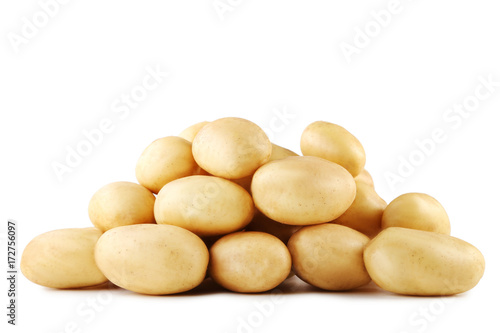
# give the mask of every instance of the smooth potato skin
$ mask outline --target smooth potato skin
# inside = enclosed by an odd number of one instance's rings
[[[153,141],[143,152],[137,162],[135,171],[138,182],[155,194],[158,193],[165,184],[176,179],[196,174],[201,172],[192,155],[192,144],[183,138],[175,136],[169,136]]]
[[[469,290],[475,286],[484,274],[485,264],[484,258],[480,251],[472,245],[460,239],[443,234],[406,228],[392,227],[384,230],[367,244],[364,254],[364,262],[369,273],[374,282],[383,289],[396,293],[406,295],[432,296],[457,294]]]
[[[102,284],[108,280],[101,272],[95,263],[94,254],[94,246],[103,232],[95,228],[70,228],[68,229],[61,229],[48,232],[35,237],[25,248],[22,255],[20,268],[25,277],[35,283],[46,287],[55,288],[79,288],[92,286]]]
[[[388,204],[384,212],[382,218],[381,225],[383,229],[391,227],[402,227],[419,230],[430,231],[450,235],[451,229],[449,218],[443,206],[434,198],[429,195],[421,193],[406,193],[396,198]]]
[[[308,125],[302,134],[300,144],[301,150],[304,156],[317,156],[339,164],[349,171],[354,178],[361,173],[364,168],[366,161],[366,155],[364,149],[359,140],[344,128],[338,125],[323,121],[317,121]]]
[[[329,222],[337,218],[347,210],[354,200],[356,192],[355,182],[351,174],[338,164],[314,156],[292,156],[284,159],[272,161],[259,168],[254,175],[251,186],[252,194],[257,208],[264,214],[270,218],[281,223],[293,225],[308,225]]]
[[[293,234],[288,242],[288,247],[292,257],[293,271],[303,280],[319,288],[334,291],[349,290],[368,284],[371,280],[364,266],[363,255],[364,248],[370,239],[365,235],[353,229],[344,226],[328,223],[304,227]]]
[[[134,224],[155,223],[154,214],[154,209],[155,197],[149,190],[139,184],[128,182],[115,182],[106,185],[99,189],[92,197],[89,203],[88,210],[89,217],[94,226],[103,231],[106,231],[115,227]]]
[[[299,230],[302,227],[300,226],[291,225],[280,223],[269,218],[257,210],[253,219],[245,228],[246,231],[258,231],[267,233],[272,235],[278,238],[286,245],[292,234]]]
[[[208,249],[202,240],[194,234],[180,227],[168,225],[150,225],[144,224],[118,227],[104,233],[96,244],[95,253],[96,262],[98,266],[111,282],[125,289],[139,293],[154,295],[174,294],[190,290],[199,285],[204,279],[209,260]]]
[[[194,138],[192,146],[192,152],[195,160],[200,167],[213,175],[228,179],[237,179],[249,176],[259,167],[268,161],[272,152],[272,145],[264,131],[258,126],[249,120],[233,117],[221,118],[211,122],[203,127]]]
[[[377,194],[372,186],[363,181],[356,180],[356,196],[351,206],[338,218],[332,222],[349,227],[361,232],[371,238],[375,236],[380,232],[382,216],[387,205],[387,203]]]
[[[241,230],[252,220],[254,213],[254,206],[252,198],[248,192],[240,186],[228,180],[213,176],[191,176],[175,180],[164,186],[157,196],[154,209],[155,217],[158,224],[168,224],[182,227],[200,236],[217,236]]]
[[[220,285],[229,290],[242,293],[253,293],[264,292],[273,289],[286,279],[290,273],[291,267],[291,257],[286,245],[277,238],[269,234],[261,232],[249,231],[251,232],[238,232],[224,236],[215,242],[210,249],[210,254],[209,275]]]

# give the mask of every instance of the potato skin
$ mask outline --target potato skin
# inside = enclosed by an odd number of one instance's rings
[[[365,268],[363,258],[363,250],[370,239],[365,235],[353,229],[337,224],[326,223],[324,224],[304,227],[293,234],[288,242],[288,247],[292,257],[293,269],[297,276],[310,284],[322,289],[334,291],[349,290],[368,284],[371,280]]]
[[[237,231],[242,229],[252,220],[254,213],[254,206],[252,198],[248,192],[240,186],[228,180],[213,176],[199,176],[191,176],[175,180],[165,185],[157,196],[154,209],[155,217],[158,224],[168,224],[182,227],[200,236],[215,236]]]
[[[471,289],[476,285],[484,274],[485,262],[483,255],[476,247],[460,239],[447,235],[426,231],[395,227],[392,227],[384,230],[367,244],[364,254],[364,259],[367,270],[375,283],[385,290],[404,295],[435,296],[442,295],[451,295],[461,293]]]
[[[440,233],[450,235],[451,229],[449,218],[443,206],[434,198],[429,195],[421,193],[406,193],[396,198],[388,204],[384,212],[382,218],[381,225],[383,229],[391,227],[402,227]]]
[[[356,182],[362,182],[371,186],[374,187],[374,182],[372,177],[370,173],[365,169],[363,169],[361,173],[360,173],[355,177],[354,178]]]
[[[291,267],[291,257],[286,245],[277,238],[269,234],[261,232],[238,232],[224,236],[215,242],[210,249],[210,254],[209,275],[220,285],[229,290],[242,293],[255,293],[268,291],[276,287],[287,278],[290,273]]]
[[[251,186],[252,195],[257,208],[264,214],[270,218],[281,223],[293,225],[308,225],[329,222],[340,216],[347,210],[354,200],[356,192],[355,182],[351,174],[338,164],[314,156],[292,156],[283,159],[270,162],[258,169],[254,175]]]
[[[103,231],[106,231],[115,227],[134,224],[155,223],[154,214],[154,209],[155,197],[149,190],[139,184],[128,182],[115,182],[106,185],[99,189],[92,197],[89,203],[88,210],[89,217],[94,226]]]
[[[137,162],[135,171],[138,182],[155,194],[158,193],[165,184],[176,179],[192,175],[200,172],[200,168],[196,163],[192,155],[192,143],[180,137],[174,136],[169,136],[153,141],[143,152]]]
[[[215,120],[204,126],[194,138],[192,146],[192,152],[195,160],[199,166],[210,174],[228,179],[237,179],[249,176],[259,167],[268,161],[272,152],[272,145],[264,131],[258,126],[249,120],[233,117],[228,117]]]
[[[180,293],[194,288],[202,282],[205,276],[209,258],[207,247],[199,237],[187,230],[176,226],[164,225],[145,224],[119,227],[105,232],[96,244],[95,253],[96,262],[98,266],[111,282],[125,289],[143,294],[158,295]]]
[[[317,156],[339,164],[345,168],[355,177],[363,171],[366,161],[366,155],[363,147],[357,138],[344,128],[338,125],[324,121],[317,121],[308,125],[302,134],[300,144],[301,150],[304,156]]]
[[[339,217],[332,222],[349,227],[361,232],[371,238],[375,236],[380,232],[382,216],[387,205],[387,203],[377,194],[372,186],[363,181],[356,180],[356,196],[351,206]]]
[[[101,272],[95,263],[94,254],[94,246],[103,232],[95,228],[69,228],[50,231],[40,235],[31,240],[24,250],[22,255],[20,268],[26,278],[35,283],[46,287],[63,289],[68,288],[79,288],[92,286],[102,284],[108,280]]]

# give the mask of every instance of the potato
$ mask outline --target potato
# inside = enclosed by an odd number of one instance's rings
[[[216,283],[229,290],[244,293],[255,293],[267,291],[276,287],[287,278],[291,269],[291,259],[290,254],[285,244],[275,237],[269,234],[261,232],[239,232],[224,236],[213,245],[210,250],[210,255],[209,274]]]
[[[364,254],[365,265],[371,277],[376,284],[384,289],[398,294],[427,296],[450,295],[464,292],[474,287],[479,281],[483,275],[485,267],[484,257],[479,250],[472,245],[460,239],[448,235],[425,231],[396,227],[392,227],[384,230],[367,245]]]
[[[147,147],[140,156],[136,166],[136,177],[139,183],[154,193],[158,193],[163,186],[169,182],[176,179],[192,175],[201,172],[192,155],[192,146],[190,142],[182,138],[174,136],[169,136],[156,140]]]
[[[183,130],[178,136],[190,142],[192,142],[197,134],[205,125],[209,123],[208,121],[204,121],[197,123]]]
[[[249,193],[240,186],[228,180],[213,176],[199,176],[191,176],[175,180],[164,186],[157,196],[154,208],[154,214],[158,224],[168,224],[182,227],[200,236],[212,236],[221,235],[243,229],[251,220],[254,214],[254,206],[252,198]]]
[[[97,243],[95,249],[95,257],[97,265],[108,279],[116,285],[128,290],[143,294],[158,295],[179,293],[193,289],[204,280],[209,258],[208,250],[203,241],[197,236],[189,231],[179,227],[170,225],[145,225],[134,225],[115,228],[103,234]]]
[[[375,191],[373,187],[363,181],[356,180],[356,196],[351,206],[339,217],[332,222],[349,227],[361,232],[366,235],[372,238],[381,231],[381,219],[387,204]]]
[[[106,231],[115,227],[134,224],[155,223],[154,214],[154,210],[155,196],[147,189],[141,185],[129,182],[115,182],[106,185],[99,189],[92,197],[89,204],[88,211],[90,219],[94,226],[103,231]]]
[[[273,220],[269,218],[257,210],[254,217],[250,223],[246,226],[245,231],[258,231],[267,233],[272,235],[278,238],[285,244],[287,243],[292,234],[299,230],[301,226],[283,224]]]
[[[365,268],[363,260],[363,249],[370,239],[366,235],[347,227],[329,223],[304,227],[292,235],[288,243],[288,248],[292,256],[293,270],[298,277],[312,285],[322,289],[336,291],[353,289],[369,283],[371,280]]]
[[[239,179],[250,175],[259,167],[268,161],[271,155],[272,149],[272,145],[264,131],[258,126],[252,122],[241,118],[230,117],[216,120],[206,125],[201,129],[193,140],[192,149],[194,158],[200,167],[213,175],[229,179]]]
[[[254,175],[251,186],[252,194],[257,208],[268,217],[279,222],[292,225],[306,225],[317,224],[332,221],[344,213],[353,202],[356,192],[355,182],[351,174],[338,164],[314,156],[293,156],[283,159],[269,162],[257,170]]]
[[[292,151],[275,144],[272,144],[272,152],[270,158],[268,162],[285,158],[291,156],[298,156],[297,154]],[[250,193],[251,193],[251,182],[253,177],[253,173],[251,175],[241,178],[237,179],[233,179],[231,180],[244,188]]]
[[[449,235],[451,230],[449,218],[443,206],[435,199],[427,194],[419,193],[407,193],[398,197],[389,203],[383,214],[381,224],[383,229],[391,227],[402,227],[435,232]]]
[[[355,181],[359,181],[374,187],[374,182],[372,177],[369,172],[365,169],[363,169],[363,171],[355,177]]]
[[[302,134],[300,144],[301,150],[304,156],[315,156],[323,158],[339,164],[345,168],[355,177],[363,171],[366,160],[365,152],[363,147],[356,137],[339,125],[323,121],[316,121],[307,126]]]
[[[269,161],[271,161],[283,159],[290,156],[299,156],[296,153],[286,148],[280,146],[276,144],[272,143],[272,152]]]
[[[31,240],[25,248],[22,255],[20,268],[26,278],[35,283],[46,287],[55,288],[76,288],[87,287],[101,284],[107,281],[107,279],[98,268],[94,259],[94,246],[103,232],[95,228],[71,228],[51,231],[40,235]]]

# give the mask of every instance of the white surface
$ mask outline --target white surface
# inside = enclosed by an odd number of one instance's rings
[[[245,117],[268,129],[273,141],[299,152],[299,136],[308,123],[322,119],[343,125],[362,141],[368,156],[367,168],[373,175],[378,193],[388,202],[402,193],[416,191],[432,194],[446,207],[452,222],[452,234],[476,245],[486,257],[487,271],[478,286],[465,294],[445,299],[395,296],[371,286],[357,291],[342,293],[313,292],[300,283],[276,300],[269,295],[239,295],[205,289],[185,296],[147,297],[120,290],[57,291],[37,286],[19,275],[18,327],[8,326],[2,309],[2,326],[12,332],[105,332],[109,331],[190,332],[237,332],[242,320],[256,324],[239,330],[243,332],[416,332],[471,332],[481,326],[491,332],[498,331],[499,266],[499,158],[500,86],[459,124],[442,119],[447,109],[475,94],[480,75],[500,82],[499,5],[493,1],[401,1],[399,13],[393,15],[390,23],[348,62],[341,51],[341,42],[353,43],[357,27],[362,28],[374,20],[370,12],[388,8],[389,1],[291,1],[223,0],[233,5],[222,21],[210,1],[69,1],[15,53],[8,36],[21,33],[24,17],[30,18],[41,10],[37,1],[2,2],[0,6],[0,76],[1,208],[2,234],[8,217],[19,221],[19,253],[34,236],[53,229],[90,226],[86,210],[89,198],[101,185],[118,180],[135,181],[134,166],[142,150],[155,138],[176,134],[194,122],[228,116]],[[436,128],[441,128],[447,137],[404,182],[391,189],[383,174],[397,171],[400,156],[407,158],[416,151],[415,140],[429,139]],[[81,132],[97,128],[104,118],[115,126],[85,158],[59,181],[51,166],[54,161],[64,162],[67,146],[74,148],[86,138]],[[168,71],[170,75],[127,114],[119,99],[142,83],[148,68]],[[286,111],[294,116],[285,123],[275,123],[275,113]],[[7,302],[3,278],[1,305]]]

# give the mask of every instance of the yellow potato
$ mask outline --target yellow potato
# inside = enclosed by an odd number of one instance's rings
[[[292,235],[287,244],[292,257],[293,269],[297,276],[310,284],[322,289],[336,291],[353,289],[369,283],[371,280],[365,268],[363,260],[363,249],[370,239],[365,235],[353,229],[344,226],[329,223],[304,227]]]
[[[345,213],[333,221],[335,223],[346,226],[361,232],[366,235],[372,238],[381,231],[381,224],[382,216],[387,205],[387,203],[377,194],[372,186],[362,181],[356,180],[356,196],[351,206],[347,209]]]
[[[250,223],[246,226],[245,231],[258,231],[267,233],[272,235],[278,238],[285,244],[287,243],[292,234],[299,230],[301,227],[299,226],[283,224],[273,220],[264,215],[260,211],[256,210],[255,216]]]
[[[443,206],[434,198],[426,194],[420,193],[407,193],[398,197],[389,203],[383,214],[381,223],[383,229],[391,227],[401,227],[435,232],[449,235],[451,230],[449,218]]]
[[[376,284],[384,289],[398,294],[427,296],[450,295],[464,292],[474,287],[479,281],[483,275],[485,267],[484,257],[479,250],[472,245],[460,239],[443,234],[426,231],[395,227],[392,227],[384,230],[367,245],[364,254],[365,265],[371,277]]]
[[[158,224],[168,224],[182,227],[200,236],[212,236],[221,235],[243,229],[253,218],[254,210],[253,200],[249,193],[240,186],[228,180],[213,176],[203,176],[199,175],[182,178],[171,182],[164,186],[157,196],[154,211],[155,218]]]
[[[353,202],[356,192],[355,182],[351,174],[338,164],[314,156],[293,156],[283,159],[269,162],[257,170],[254,175],[251,186],[252,193],[256,207],[269,218],[282,223],[294,225],[306,225],[317,224],[332,221],[344,213]]]
[[[147,147],[140,156],[136,166],[136,177],[139,183],[154,193],[158,193],[164,185],[173,180],[199,173],[200,170],[192,155],[192,146],[190,142],[182,138],[174,136],[169,136],[156,140]]]
[[[267,291],[276,287],[288,277],[291,269],[291,257],[286,245],[277,238],[269,234],[261,232],[239,232],[224,236],[213,245],[210,250],[210,254],[209,275],[219,284],[226,289],[237,292],[246,293],[254,293]]]
[[[48,232],[35,237],[26,247],[22,255],[20,268],[26,278],[35,283],[46,287],[55,288],[77,288],[93,286],[104,283],[107,279],[98,268],[94,259],[94,246],[103,232],[95,228],[72,228],[70,229],[61,229]]]
[[[155,196],[146,188],[138,184],[123,181],[108,184],[99,189],[92,197],[89,204],[88,211],[90,219],[94,226],[103,231],[106,231],[115,227],[134,224],[155,223],[154,214],[154,210]]]
[[[275,144],[272,144],[272,152],[270,158],[268,162],[285,158],[291,156],[298,156],[297,154],[292,151],[282,147]],[[233,179],[231,180],[244,188],[250,193],[251,193],[251,183],[253,176],[254,172],[250,175],[242,178],[237,179]]]
[[[190,142],[192,142],[197,134],[205,125],[209,123],[208,121],[204,121],[197,123],[183,130],[178,136]]]
[[[200,284],[204,279],[208,264],[209,256],[207,248],[204,243],[199,237],[187,230],[176,226],[166,225],[134,225],[115,228],[103,234],[95,246],[95,257],[97,265],[108,279],[115,284],[125,289],[139,293],[154,295],[172,294],[191,290]]]
[[[355,181],[358,181],[363,182],[373,187],[374,187],[374,182],[372,177],[369,172],[365,169],[363,169],[363,171],[355,177]]]
[[[304,156],[315,156],[323,158],[339,164],[345,168],[355,177],[363,171],[366,160],[365,152],[363,147],[356,137],[339,125],[323,121],[316,121],[307,126],[302,134],[300,144],[302,152]]]
[[[213,175],[229,179],[239,179],[250,175],[259,167],[268,161],[271,155],[272,149],[272,145],[264,131],[258,126],[251,121],[240,118],[229,117],[216,120],[204,126],[198,133],[193,141],[192,150],[194,158],[200,167]]]
[[[296,153],[288,149],[272,143],[272,152],[269,161],[280,160],[278,159],[283,159],[290,156],[299,156]]]

